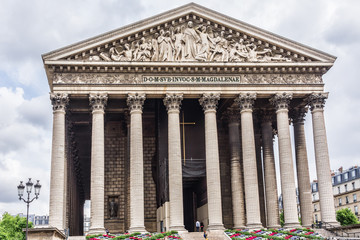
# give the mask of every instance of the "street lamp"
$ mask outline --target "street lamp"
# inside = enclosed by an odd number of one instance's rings
[[[16,187],[18,188],[18,192],[19,200],[23,200],[27,205],[27,213],[26,232],[26,240],[28,239],[28,225],[29,209],[29,205],[34,199],[38,199],[40,192],[41,186],[38,179],[37,182],[34,186],[35,192],[35,197],[30,200],[30,194],[32,190],[33,184],[34,183],[30,180],[32,179],[30,177],[28,181],[25,185],[26,185],[26,191],[28,195],[27,199],[26,201],[23,197],[25,186],[23,185],[23,181],[20,181],[20,184]]]

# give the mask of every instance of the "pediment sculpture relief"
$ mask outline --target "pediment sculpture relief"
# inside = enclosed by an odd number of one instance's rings
[[[279,52],[276,52],[270,48],[262,45],[258,45],[253,42],[231,34],[228,34],[224,31],[214,31],[210,25],[201,24],[195,25],[191,20],[186,23],[177,27],[172,26],[167,29],[163,28],[151,35],[131,42],[127,42],[119,46],[109,48],[110,49],[89,57],[89,61],[116,61],[120,62],[139,61],[167,61],[201,61],[206,62],[210,61],[229,62],[291,62],[292,59]]]

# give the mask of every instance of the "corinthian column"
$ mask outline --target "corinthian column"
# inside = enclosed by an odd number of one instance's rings
[[[283,201],[284,213],[284,217],[285,227],[288,228],[299,227],[300,225],[298,221],[297,209],[296,192],[292,154],[289,124],[288,110],[288,106],[292,97],[292,93],[284,93],[280,94],[276,94],[269,100],[276,108],[277,120],[278,138],[279,152],[280,166],[281,184]]]
[[[321,220],[324,222],[337,225],[335,214],[334,200],[333,197],[331,176],[330,167],[328,148],[323,110],[325,104],[325,100],[328,96],[328,93],[312,93],[307,99],[307,101],[310,106],[312,114],[313,130],[314,143],[316,166],[317,175],[319,192],[320,206],[321,212]]]
[[[179,117],[181,101],[183,100],[182,94],[166,94],[166,96],[164,99],[164,103],[167,109],[168,113],[168,150],[169,172],[169,187],[170,209],[170,230],[185,231],[184,225],[183,210],[183,197],[182,174],[181,151],[180,126]]]
[[[108,98],[106,93],[99,93],[95,94],[90,94],[89,99],[90,104],[92,108],[92,127],[91,150],[91,185],[90,192],[91,206],[90,233],[105,233],[104,222],[104,185],[105,165],[104,154],[105,156],[104,147],[104,121],[105,107],[107,103]]]
[[[65,150],[65,121],[66,107],[69,101],[68,95],[64,93],[50,93],[50,99],[52,103],[53,107],[53,130],[52,143],[51,166],[50,193],[49,221],[49,225],[57,228],[62,231],[65,227],[65,218],[64,214],[65,194],[66,191],[65,186],[65,171],[66,167]]]
[[[301,217],[302,225],[305,227],[310,227],[313,222],[312,212],[312,203],[311,192],[309,171],[307,155],[305,135],[304,125],[305,115],[307,111],[307,108],[301,107],[302,108],[297,108],[292,111],[292,118],[294,130],[295,147],[296,157],[296,164],[298,183],[298,188],[300,204]]]
[[[231,107],[228,111],[228,116],[229,120],[228,123],[229,137],[229,141],[231,157],[231,182],[232,196],[233,218],[233,228],[236,229],[245,227],[245,209],[244,202],[243,179],[241,159],[241,147],[239,127],[240,125],[240,120],[239,111]]]
[[[217,124],[216,115],[216,109],[218,102],[220,98],[220,94],[214,93],[210,93],[208,94],[204,94],[199,100],[200,104],[203,108],[205,116],[205,126],[206,170],[207,185],[208,205],[208,209],[209,221],[208,230],[223,230],[222,211],[221,195],[220,174],[219,158],[218,145]]]
[[[273,134],[272,119],[273,112],[268,111],[264,111],[262,117],[262,122],[261,127],[263,143],[263,158],[264,164],[265,186],[266,198],[267,220],[267,228],[276,228],[280,227],[280,223],[278,205],[278,194],[276,176],[276,172],[274,155],[273,146]]]
[[[128,95],[127,102],[130,112],[130,225],[129,232],[146,232],[144,222],[144,179],[143,156],[143,142],[142,119],[142,108],[146,98],[144,94],[133,93]]]
[[[244,93],[239,95],[239,96],[235,101],[239,103],[241,118],[242,149],[243,155],[243,161],[244,183],[245,192],[246,214],[247,222],[246,226],[249,228],[261,228],[262,226],[260,218],[259,191],[258,187],[257,168],[256,154],[254,134],[253,119],[253,105],[256,98],[256,93]]]

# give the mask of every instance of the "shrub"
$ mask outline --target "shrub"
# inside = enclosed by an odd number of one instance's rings
[[[346,208],[343,209],[341,209],[336,212],[336,220],[343,226],[354,224],[360,223],[355,215],[350,209]]]

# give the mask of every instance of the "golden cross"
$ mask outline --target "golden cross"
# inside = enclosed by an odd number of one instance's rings
[[[184,120],[184,112],[182,112],[182,122],[180,122],[180,125],[182,125],[182,129],[183,141],[183,156],[184,166],[186,163],[185,148],[185,125],[195,125],[195,122],[190,122],[186,123]]]

